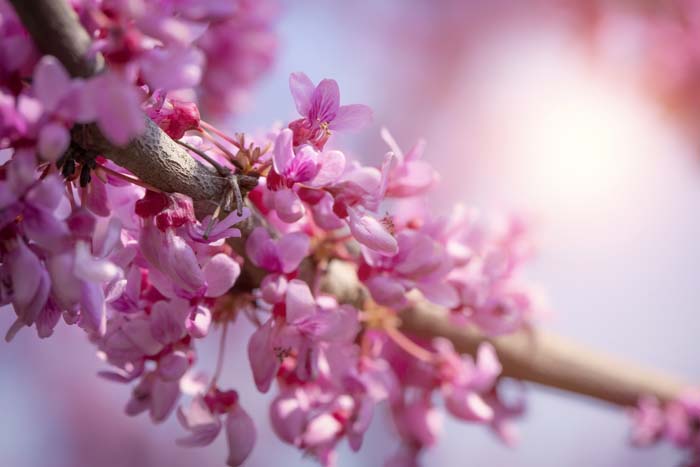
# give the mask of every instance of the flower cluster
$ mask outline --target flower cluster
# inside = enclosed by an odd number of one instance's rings
[[[55,59],[45,56],[37,66],[40,56],[10,6],[3,0],[0,6],[0,147],[36,142],[38,152],[45,160],[54,161],[68,148],[70,129],[77,123],[96,122],[104,134],[117,145],[123,145],[145,128],[141,105],[149,107],[149,116],[165,120],[184,112],[190,117],[184,130],[198,126],[199,112],[190,104],[200,96],[204,110],[216,114],[239,109],[253,83],[269,68],[274,57],[276,38],[270,27],[277,13],[273,3],[242,0],[228,2],[125,0],[72,2],[82,24],[93,39],[90,54],[101,54],[107,64],[107,71],[87,80],[71,80]],[[165,127],[169,134],[182,136],[182,128]]]
[[[456,325],[472,325],[489,336],[512,332],[530,322],[543,308],[532,288],[519,280],[518,270],[530,251],[520,219],[490,221],[462,208],[444,214],[406,207],[425,199],[440,179],[423,157],[422,141],[404,153],[386,130],[381,131],[389,150],[365,166],[335,146],[334,133],[361,129],[373,116],[365,105],[341,105],[338,83],[327,78],[316,84],[302,72],[290,75],[290,90],[300,118],[257,137],[227,134],[201,119],[192,91],[197,91],[209,108],[224,110],[270,61],[269,11],[256,2],[187,2],[120,1],[74,2],[74,7],[93,41],[91,51],[106,58],[108,70],[90,79],[72,79],[55,57],[39,56],[13,12],[0,2],[0,147],[5,148],[0,173],[0,304],[11,304],[16,318],[5,339],[33,326],[41,338],[49,337],[60,321],[82,327],[108,368],[100,376],[133,388],[125,410],[130,416],[146,412],[156,424],[174,412],[187,434],[176,442],[187,447],[210,445],[225,427],[230,465],[241,465],[253,449],[257,431],[236,390],[220,386],[227,331],[241,317],[256,325],[247,345],[252,377],[260,392],[276,391],[269,415],[277,436],[328,466],[335,463],[337,446],[345,440],[357,451],[376,411],[387,406],[395,420],[400,443],[387,465],[415,465],[419,454],[436,442],[440,427],[439,398],[451,417],[492,428],[506,443],[515,441],[509,421],[524,410],[523,402],[506,403],[500,394],[501,366],[491,345],[482,343],[475,357],[460,355],[446,339],[424,341],[400,329],[401,311],[420,300],[445,308]],[[201,162],[260,181],[236,212],[230,200],[218,200],[217,211],[199,220],[188,197],[159,191],[110,161],[110,155],[84,149],[76,135],[84,124],[95,122],[110,141],[121,146],[140,133],[146,115]],[[350,265],[368,294],[352,301],[326,293],[323,283],[334,261]],[[220,331],[220,350],[213,375],[207,378],[197,371],[197,343],[213,334],[212,327]]]
[[[696,391],[690,391],[663,405],[654,397],[644,397],[640,399],[638,406],[630,411],[633,422],[633,427],[631,439],[634,445],[643,447],[652,445],[663,440],[667,441],[679,448],[686,450],[690,454],[683,465],[687,467],[695,467],[700,466],[700,432],[698,428],[700,424],[700,394]]]

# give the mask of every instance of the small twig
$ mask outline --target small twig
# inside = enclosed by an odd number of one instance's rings
[[[225,351],[227,333],[228,325],[228,321],[224,321],[222,325],[223,327],[222,332],[220,338],[218,355],[215,370],[209,388],[210,391],[215,388],[219,377],[223,368],[224,355]]]
[[[204,152],[194,147],[187,143],[180,140],[175,140],[176,143],[195,153],[201,157],[214,167],[217,171],[222,177],[227,177],[231,174],[231,170],[222,166],[219,163]]]
[[[233,145],[239,149],[243,149],[240,143],[231,138],[230,137],[213,126],[204,121],[200,121],[200,126],[201,126],[200,130],[204,131],[205,130],[213,133]]]
[[[142,181],[134,177],[131,177],[125,174],[123,174],[98,163],[96,170],[99,172],[110,175],[114,177],[155,192],[162,193],[162,191],[157,188]]]

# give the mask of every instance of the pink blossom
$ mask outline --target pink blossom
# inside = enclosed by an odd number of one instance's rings
[[[169,136],[174,139],[181,139],[187,131],[198,128],[200,123],[200,116],[199,111],[195,103],[181,101],[173,98],[167,97],[165,92],[158,90],[154,94],[145,105],[146,114]]]
[[[435,169],[425,162],[421,160],[425,145],[424,141],[420,140],[408,153],[404,154],[386,128],[383,128],[381,133],[382,137],[389,146],[392,152],[396,158],[396,162],[388,177],[387,196],[394,197],[404,197],[421,195],[436,185],[439,180],[439,176]]]
[[[356,130],[370,122],[372,118],[372,112],[369,107],[358,104],[340,106],[339,86],[335,80],[325,79],[315,86],[305,73],[297,72],[290,75],[289,83],[291,92],[298,112],[303,118],[291,123],[290,127],[294,132],[294,144],[299,145],[309,141],[318,147],[323,146],[331,131],[336,130]]]
[[[374,297],[380,303],[400,307],[406,303],[405,293],[414,288],[420,290],[427,299],[437,304],[450,308],[457,306],[459,302],[457,290],[445,280],[452,269],[452,261],[442,245],[423,233],[410,230],[405,230],[397,234],[398,254],[390,258],[368,249],[363,250],[364,265],[360,272],[361,279],[365,280]]]
[[[271,239],[266,229],[259,227],[252,231],[246,243],[246,251],[250,259],[256,266],[261,267],[270,272],[281,274],[287,274],[291,273],[297,269],[304,257],[308,254],[309,248],[309,237],[305,234],[301,232],[294,232],[286,234],[277,240]]]

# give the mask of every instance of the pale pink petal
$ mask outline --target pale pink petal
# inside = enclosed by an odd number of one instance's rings
[[[301,232],[293,232],[285,235],[278,240],[277,247],[279,257],[282,267],[282,272],[289,273],[297,269],[302,260],[306,257],[309,251],[310,242],[308,236]]]
[[[182,49],[170,47],[171,48],[155,48],[145,51],[139,61],[144,78],[151,88],[169,91],[194,87],[200,82],[202,75],[202,69],[204,62],[204,56],[200,49],[192,47]]]
[[[374,300],[383,305],[400,307],[404,305],[407,301],[405,297],[406,291],[405,287],[398,281],[390,277],[384,276],[376,276],[365,281],[365,284],[368,288]]]
[[[211,311],[207,308],[200,305],[196,309],[193,314],[189,315],[185,323],[186,329],[189,335],[195,338],[202,338],[207,336],[210,327],[212,318]]]
[[[207,289],[205,293],[205,297],[218,297],[226,293],[234,284],[240,273],[240,265],[232,258],[225,254],[221,253],[212,257],[204,266],[202,270],[207,285]]]
[[[211,444],[218,435],[221,430],[222,425],[218,416],[212,414],[201,395],[197,395],[192,401],[188,409],[184,410],[179,406],[177,413],[178,419],[184,428],[191,432],[188,436],[176,440],[176,445],[187,447],[199,447]]]
[[[240,405],[241,404],[237,404],[228,414],[226,420],[226,433],[229,451],[227,461],[227,465],[233,467],[240,466],[246,459],[252,451],[256,440],[256,430],[252,419]]]
[[[481,396],[474,392],[469,391],[463,388],[454,388],[445,398],[445,406],[450,413],[456,417],[468,421],[488,421],[492,419],[494,415],[493,409],[483,400]]]
[[[189,359],[186,353],[181,351],[174,351],[160,358],[158,362],[158,373],[161,378],[167,381],[172,381],[179,380],[186,372],[189,368],[190,364]]]
[[[398,253],[398,245],[396,240],[385,228],[381,223],[374,218],[368,215],[359,213],[354,209],[348,209],[349,217],[349,225],[352,235],[357,241],[371,249],[383,255],[392,256]]]
[[[316,312],[316,304],[308,285],[305,282],[295,279],[290,281],[287,287],[287,291],[285,303],[286,305],[286,318],[288,323],[292,323],[297,322],[312,315]]]
[[[134,86],[125,82],[114,74],[108,72],[91,79],[88,83],[88,91],[92,97],[97,113],[97,121],[101,130],[108,139],[115,144],[121,146],[125,145],[134,137],[142,133],[145,128],[145,117],[140,106],[140,97]]]
[[[183,302],[173,300],[171,301],[159,301],[154,304],[151,309],[150,320],[150,329],[153,336],[157,341],[165,345],[176,341],[185,336],[185,323],[182,314],[182,310],[187,304]]]
[[[279,362],[273,352],[272,335],[272,320],[270,320],[255,331],[251,337],[248,344],[248,355],[255,382],[258,390],[264,393],[268,391],[279,366]]]
[[[151,395],[150,415],[152,420],[157,423],[165,420],[175,407],[180,396],[179,381],[166,381],[157,377],[154,380]]]
[[[460,304],[459,295],[457,291],[450,283],[444,282],[433,282],[429,283],[420,283],[417,285],[418,289],[422,292],[426,299],[435,304],[448,308],[453,308]]]
[[[283,222],[290,223],[294,223],[303,217],[305,211],[304,206],[297,194],[292,189],[284,189],[273,192],[274,205],[278,216]]]
[[[306,422],[306,416],[308,408],[296,395],[297,394],[280,394],[270,405],[270,420],[273,429],[279,438],[288,443],[293,444],[300,438],[304,430]]]
[[[472,385],[478,390],[487,390],[491,388],[503,369],[497,355],[495,349],[492,344],[485,342],[478,347],[477,360],[476,364],[478,372]]]
[[[261,294],[263,299],[270,304],[274,304],[282,302],[284,300],[288,283],[287,279],[283,275],[271,274],[266,276],[261,283],[260,288]]]
[[[104,335],[106,328],[106,309],[103,290],[101,285],[93,282],[83,281],[81,288],[81,325],[96,332],[101,335]]]
[[[50,162],[56,161],[68,148],[70,141],[70,136],[68,131],[64,126],[54,122],[50,122],[42,127],[38,136],[38,143],[37,147],[40,154],[44,159]]]
[[[332,441],[342,431],[342,426],[338,420],[332,415],[328,413],[324,413],[311,420],[308,424],[302,439],[305,445],[314,446]]]
[[[61,101],[66,95],[70,88],[70,77],[62,65],[55,57],[47,55],[41,58],[34,71],[32,87],[37,97],[43,106],[46,112],[52,112],[56,110]]]
[[[340,106],[335,117],[328,127],[332,130],[356,130],[360,129],[372,121],[373,113],[371,109],[367,106],[359,104],[348,105]]]
[[[328,185],[338,180],[345,170],[346,159],[342,152],[335,150],[328,150],[318,155],[317,162],[319,170],[315,177],[308,183],[312,186],[319,187]]]

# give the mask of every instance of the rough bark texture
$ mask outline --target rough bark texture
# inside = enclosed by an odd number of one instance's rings
[[[150,119],[144,115],[146,129],[143,134],[129,142],[126,146],[120,147],[109,142],[94,124],[85,126],[77,141],[83,148],[97,151],[121,166],[128,169],[141,180],[165,192],[181,193],[191,197],[198,215],[211,213],[227,188],[226,180],[213,169],[200,163],[166,134]],[[92,59],[88,53],[90,40],[74,12],[66,2],[61,0],[10,0],[13,6],[41,52],[58,58],[72,76],[87,78],[101,71],[104,61],[98,53]],[[237,176],[244,194],[258,183],[253,177]]]

